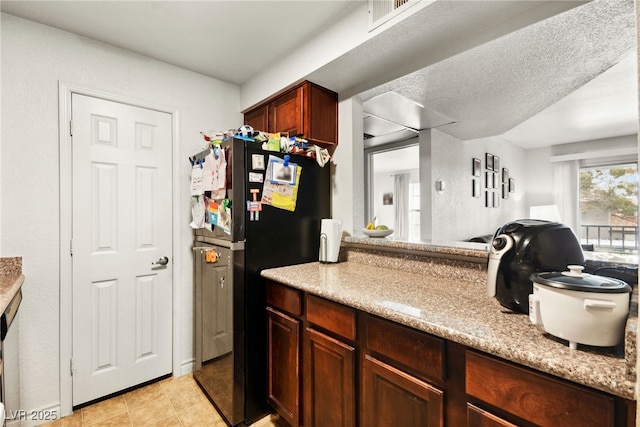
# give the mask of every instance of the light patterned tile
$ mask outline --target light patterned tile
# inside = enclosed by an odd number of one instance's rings
[[[131,420],[134,426],[151,425],[150,422],[161,422],[165,425],[174,425],[175,421],[179,425],[178,419],[171,403],[167,397],[163,395],[158,398],[133,407],[129,408],[129,412]]]
[[[172,382],[163,384],[163,390],[165,394],[170,400],[176,411],[180,411],[197,403],[205,402],[211,406],[204,394],[193,378],[189,378],[183,379],[179,377]]]
[[[41,425],[44,427],[83,427],[82,418],[82,414],[80,410],[77,410],[70,415],[65,417],[59,418],[60,419]]]
[[[132,424],[128,413],[124,413],[98,422],[93,424],[83,424],[83,427],[124,427],[131,426]]]
[[[91,405],[81,409],[83,425],[91,425],[123,413],[127,413],[127,409],[123,395],[120,395],[92,405]]]
[[[209,401],[195,381],[192,375],[188,374],[175,378],[168,378],[141,388],[87,407],[76,411],[71,415],[47,424],[46,427],[130,427],[226,427],[226,424]],[[253,424],[252,427],[280,427],[277,415],[267,416]]]
[[[185,427],[207,427],[205,426],[214,427],[225,427],[226,425],[224,421],[217,412],[211,403],[207,400],[203,400],[190,406],[177,411],[176,411],[179,419]]]
[[[139,405],[144,404],[150,401],[161,398],[164,395],[162,387],[161,382],[156,382],[141,388],[128,392],[124,394],[124,398],[128,408],[132,408]]]
[[[183,427],[181,423],[175,414],[170,417],[154,416],[151,415],[146,419],[133,422],[132,426],[135,427]]]
[[[266,416],[252,424],[250,427],[281,427],[287,424],[282,422],[277,414],[272,414]]]

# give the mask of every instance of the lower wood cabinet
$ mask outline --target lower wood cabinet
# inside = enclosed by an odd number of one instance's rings
[[[374,427],[401,426],[444,427],[443,408],[443,392],[425,382],[414,377],[367,354],[364,358],[362,370],[362,399],[361,403],[362,425]]]
[[[304,409],[304,424],[308,426],[323,427],[351,427],[356,426],[356,356],[354,347],[311,328],[307,328],[307,334],[304,370],[306,374],[303,379]]]
[[[290,427],[385,427],[389,426],[410,427],[514,427],[555,426],[631,427],[635,425],[636,402],[624,399],[494,357],[446,340],[274,282],[267,283],[268,350],[268,401]]]
[[[615,398],[610,395],[540,373],[474,351],[466,351],[466,391],[469,396],[516,417],[524,422],[542,426],[577,426],[612,427],[616,425],[615,416]]]
[[[300,406],[299,402],[300,394],[299,380],[300,346],[300,321],[270,307],[267,307],[267,322],[268,328],[267,335],[268,348],[267,355],[268,361],[267,400],[273,406],[283,419],[293,427],[299,426]]]
[[[502,419],[467,402],[467,427],[517,427],[516,425]]]

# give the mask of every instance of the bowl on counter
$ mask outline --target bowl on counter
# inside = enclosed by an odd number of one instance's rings
[[[379,238],[386,237],[392,234],[394,230],[392,229],[380,230],[363,228],[362,231],[366,236],[374,238]]]

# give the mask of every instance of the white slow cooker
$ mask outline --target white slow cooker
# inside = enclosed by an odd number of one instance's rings
[[[576,349],[578,344],[597,346],[614,346],[620,343],[623,338],[630,304],[631,288],[626,282],[617,279],[583,273],[584,266],[570,264],[569,271],[538,273],[529,276],[533,283],[533,293],[529,295],[529,318],[533,324],[541,325],[547,333],[562,339],[568,340],[570,348]]]

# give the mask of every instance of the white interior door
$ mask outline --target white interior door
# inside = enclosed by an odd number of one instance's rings
[[[73,362],[73,405],[84,403],[170,373],[172,369],[172,209],[171,160],[172,134],[170,114],[82,95],[72,94],[72,125],[73,187],[72,192]],[[169,261],[163,265],[163,256]]]

